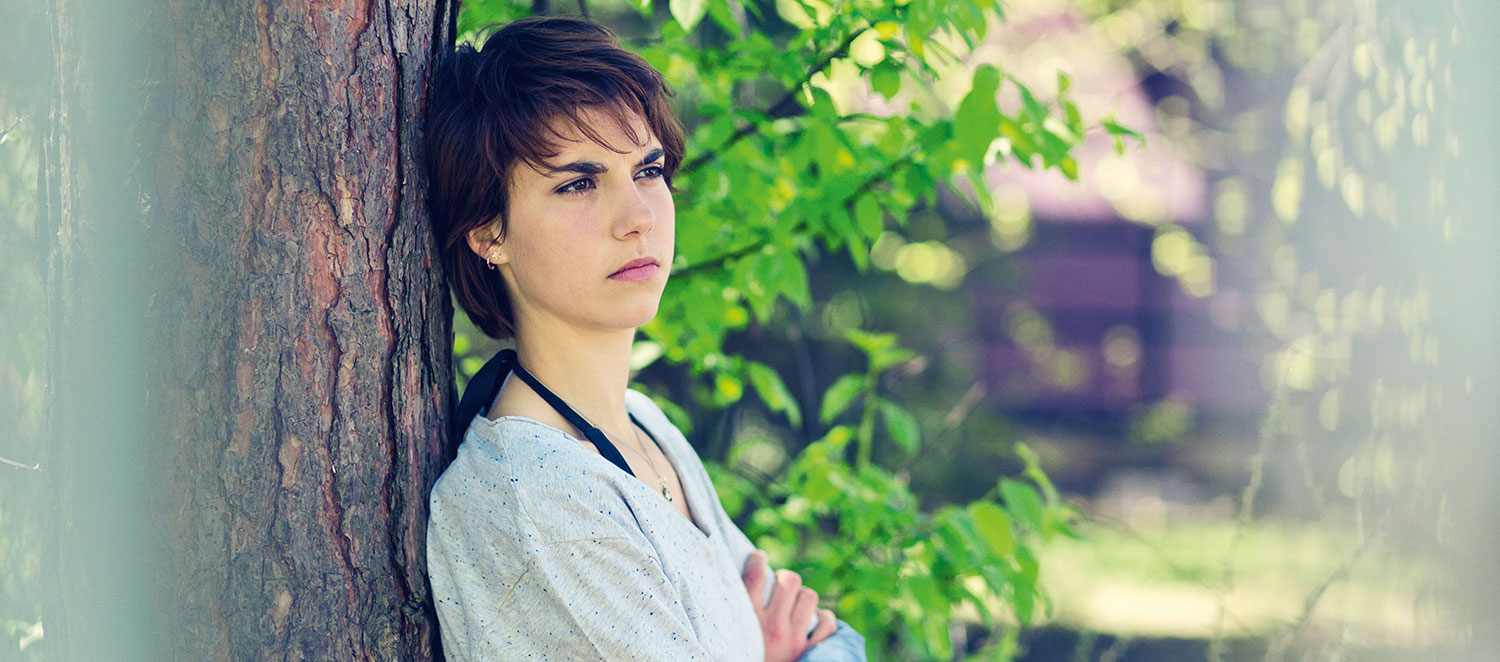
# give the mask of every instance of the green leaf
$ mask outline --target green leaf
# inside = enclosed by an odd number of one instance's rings
[[[938,540],[942,541],[944,551],[951,555],[952,562],[959,567],[970,567],[976,565],[989,565],[982,563],[980,558],[974,557],[981,547],[975,543],[981,542],[982,538],[972,541],[968,539],[969,527],[964,526],[965,522],[972,525],[972,516],[967,516],[966,512],[952,506],[945,506],[935,518],[936,524],[934,531]]]
[[[691,33],[704,16],[708,8],[708,0],[669,0],[669,9],[673,17],[682,28],[685,33]]]
[[[750,275],[752,279],[748,281],[748,294],[747,299],[757,319],[763,322],[769,319],[775,302],[777,293],[782,290],[782,284],[784,264],[781,254],[767,245],[767,252],[758,253],[747,257],[750,262]]]
[[[704,460],[704,465],[726,514],[737,520],[752,496],[756,494],[758,488],[754,483],[730,470],[721,463],[711,460]]]
[[[889,101],[894,98],[899,91],[902,84],[901,66],[886,60],[870,70],[870,80],[872,89],[883,96]]]
[[[1016,83],[1017,90],[1022,100],[1023,108],[1025,116],[1039,126],[1048,115],[1047,107],[1036,98],[1029,88],[1013,78],[1010,79]]]
[[[867,272],[868,266],[868,257],[869,249],[864,238],[857,236],[851,236],[846,238],[846,243],[847,251],[855,265],[859,273],[863,273]]]
[[[836,104],[827,90],[815,85],[808,84],[806,88],[811,96],[810,113],[813,117],[830,122],[836,121],[839,115]],[[830,131],[829,138],[833,138]]]
[[[826,504],[841,492],[835,484],[830,480],[826,465],[815,467],[809,473],[807,482],[802,493],[809,501],[815,504]]]
[[[1074,181],[1078,181],[1079,177],[1078,163],[1073,157],[1063,157],[1058,163],[1059,168],[1068,179]]]
[[[976,167],[980,166],[990,145],[1000,133],[1002,116],[998,108],[996,99],[1001,79],[999,70],[990,65],[982,65],[974,73],[970,91],[961,102],[955,114],[953,125],[955,133],[954,137],[962,147],[962,156]]]
[[[822,423],[827,424],[846,410],[862,389],[865,375],[854,373],[841,376],[824,394],[821,405],[819,418]]]
[[[860,349],[869,357],[874,357],[882,351],[895,346],[896,338],[893,333],[875,333],[856,328],[852,328],[844,331],[842,335],[848,341]]]
[[[1025,483],[1007,478],[1002,478],[999,485],[1000,491],[1008,510],[1034,531],[1040,533],[1044,531],[1043,513],[1045,509],[1041,498],[1033,487]]]
[[[878,202],[874,195],[864,195],[856,202],[855,209],[856,225],[861,234],[872,239],[878,237],[883,228],[883,220]]]
[[[904,348],[894,347],[881,350],[876,354],[872,362],[873,368],[878,371],[882,371],[891,366],[911,360],[919,356],[914,352]]]
[[[839,425],[832,428],[814,444],[820,444],[826,447],[830,453],[842,453],[848,444],[854,437],[854,431],[852,427],[847,425]]]
[[[1014,605],[1019,622],[1023,625],[1029,624],[1033,615],[1035,599],[1035,584],[1027,581],[1020,575],[1012,575],[1009,582],[1012,588]]]
[[[460,369],[465,379],[470,378],[478,372],[483,366],[486,360],[484,357],[470,356],[460,359]]]
[[[936,582],[932,577],[921,575],[914,575],[903,579],[902,583],[925,613],[935,613],[946,612],[949,607],[948,603],[943,597]]]
[[[1140,132],[1118,123],[1112,114],[1101,120],[1100,125],[1112,136],[1116,153],[1120,155],[1124,154],[1124,148],[1122,137],[1131,137],[1137,140],[1140,146],[1145,146],[1145,137]]]
[[[784,412],[793,428],[801,426],[801,414],[799,406],[779,375],[773,368],[759,362],[747,361],[746,368],[752,385],[763,400],[772,411]]]
[[[743,396],[743,384],[737,377],[719,371],[715,376],[715,393],[719,402],[726,404],[736,402]]]
[[[1066,100],[1061,103],[1067,123],[1068,128],[1073,134],[1081,136],[1085,130],[1084,124],[1081,113],[1076,103]]]
[[[1043,471],[1041,467],[1039,458],[1033,449],[1023,442],[1016,442],[1014,448],[1017,454],[1022,460],[1025,467],[1024,474],[1035,482],[1041,488],[1046,504],[1050,507],[1058,505],[1059,501],[1059,495],[1053,484]]]
[[[778,286],[777,291],[791,301],[806,309],[813,305],[807,274],[807,267],[795,249],[788,249],[782,256],[782,263],[781,280]]]
[[[1037,581],[1039,573],[1039,565],[1027,547],[1017,547],[1015,557],[1021,572],[1011,576],[1011,583],[1018,618],[1023,625],[1030,622],[1033,614],[1035,599],[1040,596],[1037,587]]]
[[[1015,552],[1015,542],[1009,516],[997,505],[989,501],[977,501],[969,504],[968,509],[980,534],[999,557],[1010,557]]]
[[[884,399],[880,404],[879,408],[887,430],[895,442],[909,454],[915,454],[920,446],[920,430],[916,419],[908,412],[893,402]]]
[[[709,16],[729,35],[740,35],[745,29],[734,19],[728,0],[707,0],[707,9]]]
[[[653,399],[671,422],[682,432],[686,435],[691,435],[694,429],[692,419],[682,407],[676,403],[666,399],[654,398]]]

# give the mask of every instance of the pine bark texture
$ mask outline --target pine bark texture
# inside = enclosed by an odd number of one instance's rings
[[[447,0],[209,1],[49,0],[56,74],[42,174],[52,329],[49,463],[60,523],[49,544],[57,593],[47,611],[49,657],[84,660],[112,633],[129,639],[119,659],[230,660],[430,660],[436,656],[436,626],[425,576],[426,497],[436,476],[451,393],[451,304],[427,224],[419,152],[425,83],[433,52],[451,42],[452,10]],[[142,590],[162,601],[160,613],[114,615],[106,596]],[[99,491],[112,485],[139,502],[100,504]],[[138,579],[118,576],[133,563],[142,569]]]

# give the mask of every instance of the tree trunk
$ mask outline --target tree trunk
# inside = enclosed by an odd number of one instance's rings
[[[418,154],[425,82],[433,52],[451,42],[452,8],[446,0],[239,2],[49,0],[56,79],[42,165],[43,236],[49,237],[49,484],[58,516],[45,556],[56,591],[45,608],[44,656],[55,659],[306,660],[427,660],[435,657],[436,625],[424,573],[426,497],[437,473],[451,392],[451,304],[428,229]]]

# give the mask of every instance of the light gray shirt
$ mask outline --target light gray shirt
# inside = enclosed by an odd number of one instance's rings
[[[728,517],[695,450],[648,396],[628,388],[626,409],[652,434],[677,473],[696,526],[653,488],[617,467],[562,430],[525,417],[475,415],[453,461],[432,488],[427,535],[427,561],[445,656],[451,662],[494,660],[684,660],[764,662],[763,638],[740,571],[754,546]],[[840,619],[837,632],[804,654],[802,662],[864,662],[864,638]]]

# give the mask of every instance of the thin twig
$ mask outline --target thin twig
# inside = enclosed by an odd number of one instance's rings
[[[1317,604],[1328,589],[1335,583],[1345,578],[1379,532],[1375,530],[1362,539],[1358,547],[1308,595],[1304,602],[1302,611],[1296,622],[1286,630],[1278,641],[1267,649],[1263,661],[1281,660],[1286,649],[1301,632],[1308,622]]]
[[[1233,580],[1233,556],[1250,518],[1254,503],[1262,482],[1266,462],[1272,442],[1276,436],[1276,428],[1281,424],[1288,398],[1285,384],[1291,361],[1286,361],[1288,366],[1279,380],[1272,402],[1268,406],[1259,433],[1259,442],[1256,454],[1252,457],[1250,480],[1242,494],[1242,499],[1229,545],[1225,553],[1220,593],[1217,597],[1217,615],[1215,619],[1213,635],[1209,643],[1208,658],[1210,662],[1222,662],[1223,650],[1223,619],[1227,611],[1227,593]]]
[[[4,143],[6,139],[25,117],[23,116],[18,116],[12,124],[3,131],[0,131],[0,143]]]
[[[1116,518],[1099,515],[1086,515],[1085,519],[1097,525],[1112,527],[1121,532],[1133,537],[1139,542],[1147,546],[1158,558],[1170,575],[1193,583],[1206,589],[1217,588],[1209,584],[1207,580],[1184,568],[1176,563],[1164,547],[1133,528],[1126,521]],[[1243,629],[1249,629],[1249,624],[1232,611],[1226,608],[1220,618],[1227,618]]]
[[[721,268],[731,261],[759,251],[765,245],[766,237],[755,237],[747,244],[698,263],[689,265],[672,273],[673,278]],[[914,151],[888,163],[865,180],[853,193],[840,203],[841,206],[847,206],[878,184],[886,180],[901,166],[909,164]]]
[[[38,463],[30,465],[18,462],[2,457],[0,457],[0,462],[14,466],[19,468],[32,470],[36,471],[40,471],[40,464]]]
[[[1299,437],[1294,446],[1297,461],[1301,468],[1303,480],[1313,502],[1319,520],[1326,518],[1327,514],[1326,502],[1322,491],[1316,484],[1312,466],[1308,451],[1307,441],[1305,437]]]

